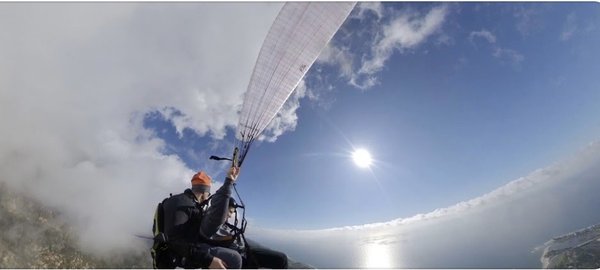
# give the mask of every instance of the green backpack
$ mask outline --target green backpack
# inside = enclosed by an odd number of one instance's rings
[[[154,217],[152,230],[153,232],[154,241],[153,245],[151,249],[151,254],[153,261],[153,269],[173,269],[177,267],[178,262],[178,258],[173,254],[169,252],[168,245],[168,240],[167,236],[164,231],[164,211],[163,206],[164,202],[172,197],[167,197],[162,202],[157,205]]]

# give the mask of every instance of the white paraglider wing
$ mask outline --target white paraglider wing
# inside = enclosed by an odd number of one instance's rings
[[[239,120],[238,129],[239,167],[243,161],[253,141],[261,134],[278,112],[329,41],[337,31],[355,5],[355,2],[291,2],[285,4],[279,13],[269,31],[260,51],[245,97]]]

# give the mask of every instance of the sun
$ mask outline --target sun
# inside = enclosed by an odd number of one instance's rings
[[[367,150],[363,149],[357,149],[352,153],[352,157],[355,164],[359,167],[364,168],[369,168],[372,163],[372,158],[370,154]]]

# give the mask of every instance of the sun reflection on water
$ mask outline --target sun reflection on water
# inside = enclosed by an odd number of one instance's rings
[[[387,245],[376,243],[369,243],[364,246],[364,262],[362,267],[367,268],[390,268],[394,267],[393,262],[392,252],[389,246]]]

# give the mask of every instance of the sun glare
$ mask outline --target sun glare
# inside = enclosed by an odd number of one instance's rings
[[[358,167],[365,168],[369,167],[372,163],[372,159],[370,154],[367,150],[363,149],[356,149],[352,154],[352,156],[353,160]]]
[[[364,260],[362,267],[367,268],[393,268],[393,257],[392,252],[388,246],[381,244],[373,243],[375,244],[370,244],[366,245],[364,252],[365,252],[363,260]]]

